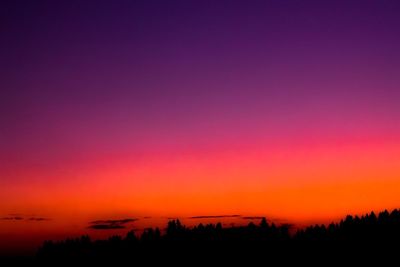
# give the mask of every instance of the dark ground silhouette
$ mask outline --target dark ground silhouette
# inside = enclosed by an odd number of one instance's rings
[[[397,267],[400,254],[400,210],[394,210],[390,213],[386,210],[376,215],[372,212],[363,216],[348,216],[338,223],[327,225],[315,225],[299,230],[295,234],[289,235],[289,225],[282,225],[278,226],[263,219],[259,225],[250,222],[247,226],[223,228],[221,224],[200,224],[192,228],[188,228],[181,224],[179,220],[169,221],[165,233],[161,234],[158,228],[145,230],[140,236],[131,231],[125,237],[113,236],[106,240],[99,240],[93,241],[87,236],[58,242],[46,241],[38,251],[33,263],[40,265],[51,265],[56,266],[61,264],[82,265],[96,265],[121,263],[126,266],[140,266],[166,264],[191,266],[200,264],[204,266],[213,265],[241,264],[246,266],[256,263],[260,265],[277,264],[303,264],[324,266],[331,265],[339,266],[351,264],[355,265],[376,263],[381,265],[392,263]]]

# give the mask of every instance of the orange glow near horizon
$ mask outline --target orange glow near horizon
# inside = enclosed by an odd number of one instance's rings
[[[43,216],[51,220],[36,223],[31,227],[18,222],[1,221],[1,225],[10,224],[6,227],[0,227],[0,236],[5,236],[22,225],[35,236],[61,237],[86,233],[89,220],[132,217],[136,218],[152,217],[146,220],[140,219],[133,224],[135,229],[151,226],[163,226],[168,217],[179,217],[189,225],[195,222],[184,218],[202,215],[213,216],[235,214],[246,216],[264,216],[273,220],[303,225],[310,223],[326,223],[338,219],[347,214],[361,214],[374,210],[397,208],[400,201],[400,156],[400,145],[395,142],[369,142],[325,145],[308,144],[293,146],[274,146],[228,151],[215,152],[211,154],[187,153],[184,157],[161,156],[135,161],[129,159],[101,160],[78,166],[75,174],[59,172],[49,173],[38,169],[25,175],[32,177],[39,176],[43,179],[55,175],[59,176],[57,180],[48,179],[48,183],[34,182],[27,184],[10,183],[1,187],[1,192],[9,201],[1,203],[0,212],[5,216],[12,213],[31,214]],[[110,233],[88,231],[99,238]]]

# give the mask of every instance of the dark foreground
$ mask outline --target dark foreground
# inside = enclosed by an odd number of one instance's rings
[[[117,266],[138,266],[161,265],[167,266],[218,265],[225,266],[229,264],[276,266],[276,264],[305,264],[317,266],[339,266],[369,264],[390,265],[397,266],[400,259],[400,211],[395,210],[391,212],[385,211],[378,214],[371,213],[361,217],[348,216],[337,224],[311,226],[290,235],[288,225],[277,226],[268,223],[264,218],[258,226],[252,223],[245,227],[224,228],[219,224],[199,225],[192,228],[187,228],[180,224],[179,220],[169,222],[165,234],[160,234],[159,229],[148,229],[139,236],[130,231],[125,237],[114,236],[106,240],[91,241],[88,236],[57,242],[46,241],[33,259],[21,259],[22,262],[37,266],[58,266],[62,265],[77,266],[97,266],[102,265]],[[14,259],[16,264],[19,259]]]

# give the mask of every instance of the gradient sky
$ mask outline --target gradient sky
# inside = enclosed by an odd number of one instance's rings
[[[137,218],[129,227],[141,228],[171,217],[211,216],[228,215],[261,216],[298,224],[334,220],[346,214],[400,207],[400,1],[272,1],[1,1],[0,10],[0,247],[10,247],[24,239],[40,241],[44,238],[64,237],[89,231],[87,225],[94,220]]]

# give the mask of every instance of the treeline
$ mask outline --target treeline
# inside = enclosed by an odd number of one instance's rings
[[[37,253],[37,262],[57,264],[61,262],[82,263],[99,263],[124,261],[133,264],[153,264],[166,263],[191,265],[195,263],[201,263],[205,264],[218,263],[222,264],[244,262],[248,264],[255,261],[291,263],[312,263],[324,265],[331,263],[343,264],[349,261],[370,263],[375,260],[383,261],[395,259],[400,252],[400,210],[389,212],[385,210],[377,215],[373,212],[362,216],[348,216],[339,222],[328,225],[315,225],[298,230],[293,235],[289,233],[290,225],[278,225],[268,222],[264,217],[259,224],[250,223],[246,226],[223,228],[221,223],[201,225],[189,228],[185,226],[178,220],[169,221],[165,233],[161,234],[160,229],[146,229],[140,236],[131,231],[124,237],[114,235],[107,240],[99,240],[93,241],[87,236],[58,242],[46,241]]]

